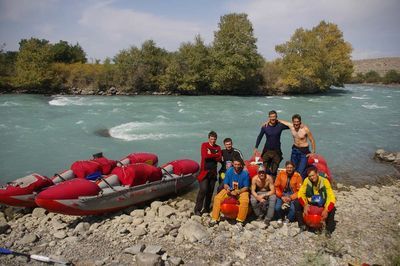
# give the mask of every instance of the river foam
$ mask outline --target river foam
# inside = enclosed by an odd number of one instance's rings
[[[364,104],[361,106],[367,109],[373,110],[374,109],[383,109],[388,107],[386,106],[380,106],[376,104]]]

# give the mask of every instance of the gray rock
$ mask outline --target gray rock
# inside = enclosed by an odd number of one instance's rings
[[[75,228],[73,232],[76,234],[82,234],[89,230],[90,228],[90,224],[87,222],[80,222]]]
[[[377,149],[375,153],[375,156],[378,157],[382,157],[382,156],[385,152],[385,150],[383,149]]]
[[[240,250],[237,250],[234,252],[235,256],[236,256],[242,260],[243,260],[247,257],[246,253]]]
[[[120,223],[123,224],[130,223],[132,222],[134,218],[131,216],[126,215],[122,215],[120,218]]]
[[[131,223],[131,225],[136,226],[142,224],[144,222],[143,218],[134,218]]]
[[[126,253],[134,255],[136,255],[140,253],[144,250],[145,246],[144,244],[139,244],[135,245],[125,249],[124,250],[123,252]]]
[[[67,237],[67,234],[63,231],[58,231],[54,233],[53,236],[58,239],[63,239]]]
[[[42,218],[49,212],[45,209],[41,208],[35,208],[32,213],[32,217],[38,218]]]
[[[163,202],[159,201],[153,201],[150,206],[153,211],[157,212],[159,207],[163,205]]]
[[[142,209],[137,209],[133,211],[130,213],[130,217],[131,216],[138,218],[141,218],[145,216],[145,211]]]
[[[180,227],[179,232],[185,239],[193,243],[198,241],[200,242],[202,241],[206,241],[210,239],[210,234],[204,226],[197,222],[192,220],[188,220],[185,224]]]
[[[259,229],[265,229],[267,227],[265,223],[262,221],[255,221],[251,222],[252,225]]]
[[[126,228],[120,228],[119,230],[118,228],[118,233],[121,234],[128,234],[131,232]]]
[[[160,255],[145,253],[140,253],[136,255],[136,264],[139,266],[157,266],[162,265],[161,255],[160,257]]]
[[[169,217],[177,212],[176,211],[174,208],[173,208],[167,205],[163,205],[158,208],[158,215],[161,217]]]
[[[79,242],[81,238],[74,236],[69,236],[64,239],[65,242],[74,243]]]
[[[183,263],[182,259],[179,257],[169,257],[168,260],[168,262],[172,265],[177,266],[175,265],[179,265]]]
[[[162,252],[162,247],[157,245],[147,245],[143,252],[144,253],[157,254],[161,254]]]
[[[0,222],[0,234],[3,234],[7,232],[7,231],[10,227],[10,225],[8,223],[4,222]]]
[[[130,233],[134,236],[142,236],[147,234],[146,230],[144,228],[140,227],[137,228]]]
[[[63,229],[67,227],[67,224],[64,223],[58,220],[53,220],[51,223],[51,224],[55,230],[58,230]]]
[[[28,234],[24,236],[19,242],[20,245],[24,245],[37,242],[39,238],[38,237],[36,234]]]

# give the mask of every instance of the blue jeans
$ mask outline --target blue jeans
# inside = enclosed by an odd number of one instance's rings
[[[308,146],[307,148],[300,149],[295,146],[293,146],[292,149],[291,157],[291,161],[295,164],[295,170],[301,175],[303,180],[306,178],[306,170],[308,158],[306,156],[309,152]]]
[[[284,218],[284,214],[287,212],[287,208],[286,211],[282,210],[282,208],[283,202],[281,198],[277,198],[275,206],[275,212],[277,219],[282,219]],[[295,214],[296,210],[295,205],[295,201],[292,200],[290,203],[290,208],[289,208],[287,216],[290,222],[296,221],[295,220]]]

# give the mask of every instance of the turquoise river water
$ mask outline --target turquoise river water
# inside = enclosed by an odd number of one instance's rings
[[[68,167],[76,160],[88,159],[93,154],[101,151],[109,158],[118,159],[132,152],[146,151],[158,154],[161,164],[179,158],[191,158],[198,161],[200,157],[200,143],[207,140],[207,135],[210,130],[214,130],[219,134],[218,143],[222,145],[223,137],[233,137],[234,146],[242,150],[246,158],[250,157],[262,122],[266,119],[269,110],[277,110],[279,118],[290,120],[293,113],[301,113],[303,122],[309,126],[316,140],[317,152],[323,155],[327,160],[335,179],[340,182],[358,184],[374,182],[377,177],[396,174],[396,170],[392,166],[375,162],[372,157],[376,149],[381,148],[391,151],[400,151],[400,88],[349,85],[342,89],[334,89],[326,95],[249,97],[221,96],[72,96],[57,95],[53,96],[31,95],[0,95],[0,184],[34,172],[49,176]],[[289,131],[285,131],[282,136],[282,148],[285,160],[290,158],[292,139]]]

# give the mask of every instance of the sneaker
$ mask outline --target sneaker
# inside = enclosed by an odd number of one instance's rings
[[[290,208],[290,204],[288,203],[284,203],[281,208],[282,210],[286,210],[286,209]]]
[[[332,233],[328,231],[325,232],[325,237],[329,239],[332,237]]]
[[[201,213],[202,214],[206,213],[210,213],[211,211],[211,210],[207,208],[206,210],[206,208],[202,210]]]
[[[242,231],[244,227],[244,226],[243,222],[237,221],[236,222],[233,226],[240,231]]]
[[[208,223],[209,227],[213,227],[219,223],[215,220],[212,220]]]
[[[271,219],[269,218],[265,218],[264,221],[264,222],[268,228],[269,224],[270,226]]]

